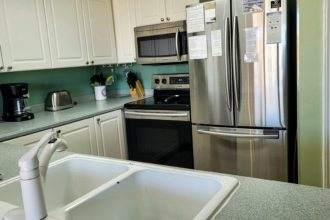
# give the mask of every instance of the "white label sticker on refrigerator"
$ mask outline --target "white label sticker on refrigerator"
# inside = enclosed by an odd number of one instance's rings
[[[264,4],[264,0],[243,0],[243,12],[245,13],[262,12],[263,10]]]
[[[221,34],[221,30],[213,30],[215,31],[211,31],[211,44],[212,52],[212,56],[222,56],[222,43]]]
[[[282,39],[281,40],[282,33],[281,29],[282,24],[281,19],[281,12],[270,12],[272,13],[267,13],[267,44],[274,44],[281,43]]]
[[[257,62],[258,60],[258,47],[257,49],[259,35],[260,33],[260,28],[256,27],[251,27],[253,28],[245,28],[245,40],[246,38],[245,47],[244,62],[249,63]]]
[[[191,33],[200,32],[204,31],[204,9],[203,4],[198,4],[200,5],[193,6],[186,9],[187,15],[187,33]]]
[[[206,35],[200,35],[198,36],[193,36],[188,38],[189,55],[189,59],[193,60],[196,59],[206,59],[207,57],[207,46]]]
[[[216,11],[213,7],[213,9],[209,9],[205,10],[205,23],[214,23],[216,20]]]

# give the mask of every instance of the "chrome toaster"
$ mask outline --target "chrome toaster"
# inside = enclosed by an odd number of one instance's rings
[[[48,93],[45,102],[45,110],[48,111],[57,111],[65,109],[72,108],[74,105],[72,98],[69,92],[70,91],[64,90],[60,91],[56,91]]]

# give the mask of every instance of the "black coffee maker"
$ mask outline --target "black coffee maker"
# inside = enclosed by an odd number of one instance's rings
[[[0,85],[0,89],[2,94],[3,104],[3,111],[2,120],[4,121],[13,122],[17,122],[29,120],[34,118],[34,114],[27,111],[26,109],[27,105],[26,103],[28,96],[29,98],[28,88],[28,84],[26,83],[10,83],[8,84],[2,84]]]

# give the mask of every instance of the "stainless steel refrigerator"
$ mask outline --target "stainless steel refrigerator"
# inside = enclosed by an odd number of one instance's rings
[[[188,27],[189,61],[191,100],[193,131],[194,161],[196,169],[276,180],[287,181],[288,177],[287,124],[288,120],[287,101],[287,5],[285,0],[217,0],[196,5],[192,5],[187,8],[187,23]],[[203,48],[203,40],[206,41],[206,48]],[[204,28],[202,23],[200,19],[204,19]],[[200,14],[202,9],[204,14]]]

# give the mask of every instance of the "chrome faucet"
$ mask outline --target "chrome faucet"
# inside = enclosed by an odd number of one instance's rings
[[[34,147],[28,152],[20,158],[18,163],[20,170],[20,180],[23,200],[24,212],[16,210],[10,211],[5,215],[5,219],[12,220],[38,220],[47,218],[47,213],[43,190],[41,182],[45,180],[46,175],[50,159],[53,154],[56,150],[62,151],[67,149],[67,145],[66,141],[57,137],[57,133],[55,131],[51,131],[42,137],[35,147]],[[44,147],[44,148],[38,156],[39,150]]]

